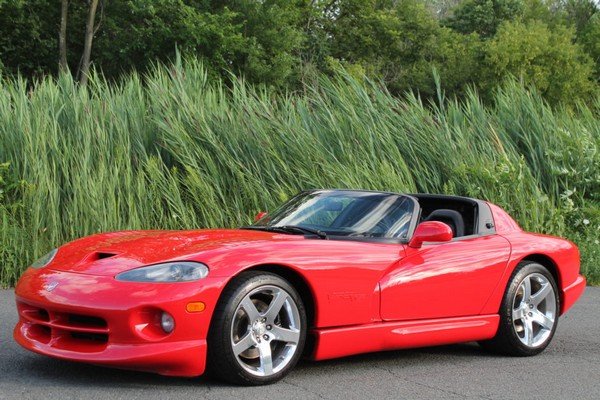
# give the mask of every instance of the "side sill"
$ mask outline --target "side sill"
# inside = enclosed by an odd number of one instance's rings
[[[313,360],[323,360],[365,353],[398,349],[434,346],[448,344],[490,339],[495,336],[499,323],[499,315],[481,315],[477,316],[395,322],[381,322],[349,327],[322,329],[313,331],[315,339],[315,348],[312,356]]]

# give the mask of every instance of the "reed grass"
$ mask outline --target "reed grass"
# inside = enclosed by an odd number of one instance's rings
[[[318,187],[357,188],[412,192],[450,193],[485,198],[506,208],[525,229],[570,237],[582,247],[583,270],[592,283],[600,283],[600,255],[597,238],[600,231],[600,100],[574,109],[552,109],[534,92],[511,80],[498,89],[492,104],[483,104],[475,91],[460,100],[440,98],[436,104],[424,104],[415,94],[396,99],[375,82],[353,78],[343,73],[333,77],[323,77],[296,93],[277,93],[236,80],[230,83],[210,80],[200,63],[193,60],[157,67],[146,76],[131,74],[115,85],[95,75],[87,87],[79,87],[66,74],[58,79],[46,78],[32,84],[21,79],[0,79],[0,162],[10,162],[4,181],[25,183],[4,198],[0,208],[0,285],[13,285],[29,261],[59,244],[94,232],[144,228],[180,229],[236,226],[248,223],[257,211],[270,209],[299,190]]]

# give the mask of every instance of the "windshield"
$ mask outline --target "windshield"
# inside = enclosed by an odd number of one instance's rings
[[[258,228],[262,227],[269,228],[296,226],[325,232],[328,236],[346,236],[376,238],[388,238],[403,239],[407,236],[414,208],[414,201],[409,197],[395,194],[372,192],[350,191],[320,191],[304,192],[297,195],[273,212],[268,214],[251,226]]]

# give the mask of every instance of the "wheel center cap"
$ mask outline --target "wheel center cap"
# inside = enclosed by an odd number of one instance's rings
[[[252,330],[254,335],[257,336],[262,336],[266,331],[266,324],[263,322],[259,320],[256,320],[252,325]]]

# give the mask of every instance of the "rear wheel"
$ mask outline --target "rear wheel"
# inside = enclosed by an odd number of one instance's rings
[[[219,378],[233,383],[258,385],[272,383],[284,377],[296,364],[302,353],[306,336],[306,313],[301,299],[294,287],[277,275],[260,272],[246,272],[235,278],[225,290],[215,312],[209,334],[208,347],[208,366],[211,373]]]
[[[529,356],[538,354],[545,349],[552,339],[558,322],[559,302],[558,292],[555,280],[551,273],[543,266],[537,263],[525,261],[519,264],[515,270],[504,295],[500,311],[500,322],[498,332],[494,338],[480,343],[486,349],[514,356]]]

